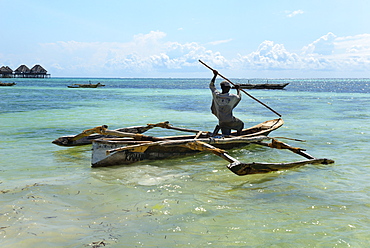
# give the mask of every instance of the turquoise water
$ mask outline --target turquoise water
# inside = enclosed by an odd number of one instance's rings
[[[103,241],[106,247],[357,247],[366,247],[370,240],[369,232],[370,188],[369,178],[370,170],[369,139],[370,79],[275,79],[268,82],[291,82],[284,90],[252,90],[248,92],[281,114],[285,121],[284,125],[269,136],[281,136],[306,140],[305,143],[285,141],[292,145],[304,148],[313,156],[334,159],[336,164],[324,165],[309,165],[285,171],[239,177],[226,168],[227,162],[212,154],[198,154],[194,156],[158,161],[145,161],[129,166],[94,169],[90,167],[91,146],[59,147],[50,142],[57,137],[76,134],[86,129],[105,124],[111,129],[167,121],[175,126],[212,131],[217,121],[210,111],[211,94],[208,88],[209,79],[2,79],[3,82],[18,82],[14,87],[0,87],[0,166],[0,234],[2,247],[88,247]],[[286,162],[303,159],[290,152],[254,146],[230,151],[230,155],[243,162]],[[249,126],[278,116],[245,95],[234,113]],[[65,86],[74,83],[89,83],[105,82],[106,87],[94,89],[70,89]],[[156,128],[146,134],[164,135],[165,131]],[[247,79],[234,79],[233,82],[246,83]]]

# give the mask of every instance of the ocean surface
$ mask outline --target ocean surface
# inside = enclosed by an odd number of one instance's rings
[[[201,153],[194,156],[155,161],[143,161],[132,165],[103,168],[91,168],[91,146],[61,147],[50,143],[59,136],[79,134],[83,130],[106,124],[111,129],[168,121],[174,126],[212,131],[218,120],[210,113],[211,94],[208,88],[209,79],[177,79],[173,78],[153,79],[135,79],[50,78],[46,79],[1,79],[2,82],[17,82],[16,86],[0,88],[0,247],[222,247],[368,247],[370,242],[370,143],[370,79],[269,79],[270,83],[290,82],[284,90],[248,90],[249,93],[282,115],[285,125],[269,135],[273,137],[285,137],[307,140],[303,142],[282,140],[291,145],[306,149],[314,157],[334,159],[336,163],[327,165],[308,165],[288,170],[256,175],[237,176],[226,168],[227,162],[213,154]],[[228,151],[230,155],[243,162],[289,162],[304,159],[289,151],[253,146]],[[233,113],[248,126],[279,117],[243,93],[243,99]],[[104,82],[105,87],[93,89],[70,89],[67,84]],[[154,128],[145,134],[164,136],[168,131]],[[235,83],[246,83],[248,79],[231,79]],[[249,82],[264,82],[260,78]]]

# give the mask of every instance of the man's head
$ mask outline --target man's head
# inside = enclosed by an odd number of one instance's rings
[[[222,91],[222,93],[227,93],[229,92],[231,88],[230,84],[226,81],[222,81],[220,84]]]

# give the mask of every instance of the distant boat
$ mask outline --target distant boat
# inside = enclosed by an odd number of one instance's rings
[[[274,84],[268,83],[256,84],[252,84],[246,83],[248,84],[239,84],[240,88],[245,89],[283,89],[290,83]]]
[[[12,86],[17,84],[13,82],[14,83],[4,83],[0,82],[0,86]]]
[[[100,83],[94,84],[88,83],[90,84],[73,84],[66,87],[71,88],[91,88],[104,87],[105,85]]]

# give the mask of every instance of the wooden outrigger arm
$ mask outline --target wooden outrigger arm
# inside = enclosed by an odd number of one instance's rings
[[[210,133],[202,131],[191,129],[176,127],[173,126],[167,121],[154,124],[147,124],[147,126],[138,126],[125,128],[114,130],[108,130],[108,126],[104,125],[82,131],[81,133],[73,136],[63,136],[56,139],[51,143],[62,146],[71,146],[91,144],[93,139],[108,137],[130,137],[136,140],[140,140],[144,138],[148,140],[158,141],[164,139],[150,136],[139,135],[155,127],[157,127],[187,132],[197,133],[198,137],[203,134],[210,137]]]
[[[176,127],[172,126],[172,124],[168,124],[170,123],[167,121],[166,122],[162,122],[157,124],[147,124],[148,126],[153,125],[155,126],[153,127],[159,127],[167,129],[177,130],[178,131],[191,132],[199,134],[200,133],[206,133],[208,134],[209,132],[200,131],[200,130],[191,129]]]
[[[126,133],[137,134],[141,134],[158,125],[161,125],[161,122],[156,124],[149,124],[146,126],[138,126],[123,128],[115,130],[111,130],[109,131],[112,135],[107,134],[108,130],[107,131],[108,126],[106,125],[101,126],[85,130],[79,134],[75,135],[63,136],[56,139],[51,143],[62,146],[75,146],[91,144],[93,140],[100,138],[111,138],[116,137],[117,133],[114,133],[114,131]],[[123,136],[118,136],[121,137]],[[127,137],[129,136],[124,136]]]
[[[129,137],[134,139],[135,140],[140,140],[144,139],[150,141],[155,141],[164,140],[163,138],[159,138],[151,136],[144,135],[140,133],[134,133],[121,131],[113,130],[107,130],[108,126],[106,125],[102,125],[104,126],[100,126],[93,128],[85,130],[79,134],[74,136],[66,137],[64,138],[67,138],[69,142],[71,142],[82,139],[82,138],[87,137],[93,134],[98,134],[106,136],[117,137]],[[152,128],[156,126],[152,124],[150,124],[146,127],[148,128],[147,130]]]
[[[291,146],[287,144],[277,140],[276,138],[271,138],[272,142],[271,143],[259,142],[255,142],[255,144],[272,148],[281,149],[287,149],[308,159],[317,159],[304,151],[306,150],[305,149],[294,147]]]
[[[302,150],[301,148],[295,148],[288,145],[284,143],[283,148],[272,147],[275,145],[267,145],[270,147],[280,149],[288,149],[298,154],[305,156],[309,156],[309,160],[300,161],[285,163],[255,163],[257,162],[249,163],[243,163],[239,161],[231,156],[224,150],[215,147],[209,144],[202,142],[198,141],[194,141],[191,143],[187,143],[186,146],[194,150],[209,151],[231,163],[226,167],[234,173],[239,176],[253,174],[258,174],[265,173],[302,166],[308,164],[330,164],[335,162],[330,159],[323,158],[321,159],[315,158],[310,155],[306,153],[301,154]],[[272,139],[273,141],[272,143],[277,141],[276,139]],[[258,142],[255,143],[258,144]]]

